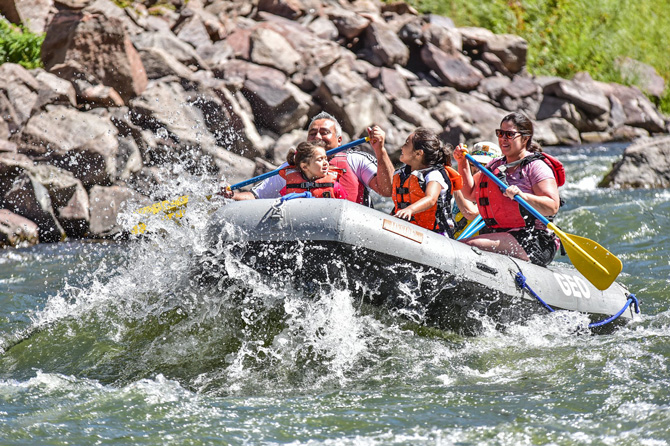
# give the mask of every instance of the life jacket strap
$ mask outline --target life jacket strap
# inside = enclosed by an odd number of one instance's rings
[[[334,183],[326,183],[306,182],[301,183],[294,183],[286,185],[287,189],[291,189],[295,188],[308,190],[316,188],[325,188],[334,187]]]

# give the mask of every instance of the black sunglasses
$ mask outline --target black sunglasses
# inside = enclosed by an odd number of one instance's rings
[[[511,139],[515,139],[518,135],[523,135],[523,133],[515,131],[507,131],[499,129],[496,129],[495,132],[496,137],[501,138]]]

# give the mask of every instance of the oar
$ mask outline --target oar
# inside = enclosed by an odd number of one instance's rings
[[[513,198],[558,236],[575,268],[580,272],[599,290],[605,290],[611,285],[622,270],[622,262],[606,249],[594,241],[581,237],[563,232],[518,195]],[[478,162],[470,155],[466,153],[465,157],[503,190],[509,187]]]
[[[144,214],[156,214],[162,211],[166,214],[162,219],[175,219],[183,217],[188,202],[189,196],[185,195],[173,200],[164,200],[135,210],[135,213]],[[278,174],[284,168],[289,164],[283,163],[281,166],[271,171],[229,186],[229,190],[235,190],[261,181]],[[370,137],[364,137],[329,150],[326,153],[329,157],[369,141]],[[136,235],[146,232],[146,223],[140,222],[130,231]],[[208,195],[207,199],[212,197]]]
[[[486,225],[481,216],[481,215],[477,215],[463,230],[460,235],[455,240],[460,240],[471,237],[473,233],[474,234],[480,230]]]

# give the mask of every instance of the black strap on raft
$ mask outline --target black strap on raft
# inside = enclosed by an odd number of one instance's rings
[[[626,295],[629,298],[623,308],[616,314],[602,321],[590,323],[587,328],[594,328],[602,326],[612,322],[622,315],[631,305],[635,304],[635,313],[639,314],[640,313],[638,300],[634,294],[631,293]],[[556,311],[550,306],[538,295],[533,291],[527,283],[526,278],[521,271],[516,274],[515,280],[520,289],[525,289],[543,305],[550,312]]]

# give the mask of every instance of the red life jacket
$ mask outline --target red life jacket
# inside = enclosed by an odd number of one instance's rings
[[[462,189],[462,178],[459,173],[449,166],[434,167],[413,171],[407,165],[394,172],[392,187],[392,197],[394,204],[393,214],[426,196],[425,190],[427,185],[425,178],[430,172],[437,170],[442,174],[447,186],[446,194],[440,194],[436,204],[422,212],[413,214],[411,222],[430,230],[440,233],[446,233],[453,238],[453,220],[451,212],[452,191]]]
[[[347,153],[339,152],[329,159],[330,166],[339,169],[341,173],[339,180],[340,185],[344,188],[347,194],[347,199],[357,203],[367,205],[368,197],[367,188],[358,178],[348,164],[347,159]]]
[[[279,175],[283,177],[286,181],[286,193],[299,193],[309,191],[316,198],[336,198],[334,187],[340,176],[340,170],[330,167],[325,177],[311,181],[307,180],[301,171],[294,166],[289,166],[279,171]]]
[[[505,196],[499,186],[482,173],[477,188],[477,203],[479,211],[487,227],[503,229],[530,227],[534,225],[536,218],[527,211],[515,201]],[[523,169],[532,162],[542,160],[551,168],[557,183],[559,187],[565,184],[565,171],[563,166],[556,158],[542,152],[524,157],[519,163],[519,168]],[[495,160],[490,168],[491,172],[507,184],[503,166],[507,166],[503,157]],[[552,215],[548,220],[554,220]]]

